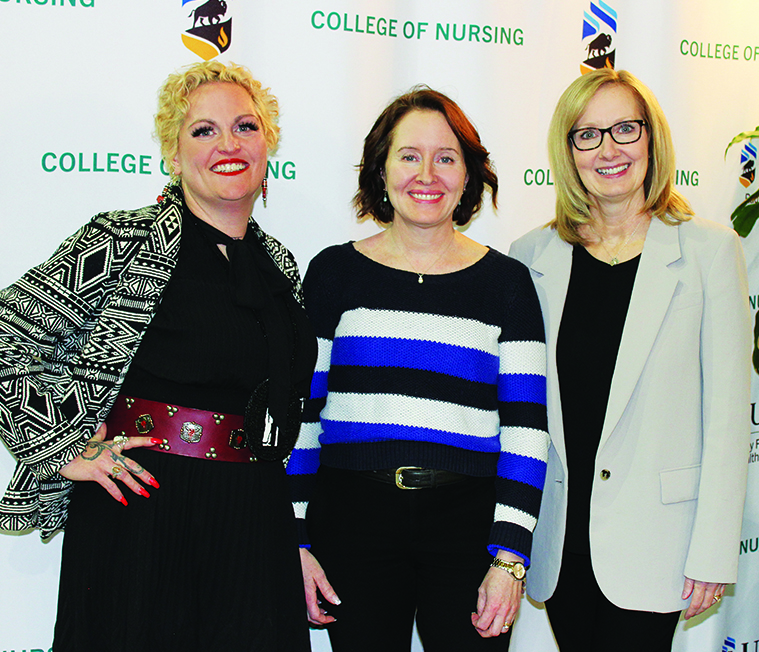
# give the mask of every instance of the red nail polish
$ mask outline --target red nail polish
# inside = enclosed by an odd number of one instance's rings
[[[159,488],[160,486],[156,479],[152,477],[148,478],[148,484],[155,488]]]
[[[149,498],[150,496],[150,495],[144,488],[140,487],[139,492],[140,495],[146,498]]]
[[[129,505],[128,504],[127,500],[122,496],[119,502],[120,502],[125,506]]]
[[[153,445],[161,444],[163,440],[158,438],[151,438],[150,441]]]

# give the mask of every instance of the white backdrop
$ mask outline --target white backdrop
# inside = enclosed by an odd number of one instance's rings
[[[759,37],[755,0],[537,0],[406,0],[280,0],[273,2],[230,0],[216,27],[188,15],[204,1],[0,0],[1,50],[4,64],[0,69],[0,123],[4,126],[0,165],[0,288],[49,255],[58,243],[98,211],[151,204],[166,180],[151,134],[156,92],[169,71],[217,53],[198,36],[213,31],[223,44],[219,58],[245,64],[280,98],[283,139],[270,173],[268,208],[257,205],[254,214],[264,228],[290,246],[303,268],[322,247],[374,233],[374,224],[357,225],[350,207],[364,135],[388,100],[415,84],[426,83],[456,99],[474,121],[499,170],[501,207],[496,215],[488,206],[468,230],[468,235],[505,252],[513,239],[551,218],[554,198],[545,145],[547,128],[556,100],[590,55],[614,55],[615,68],[631,70],[653,89],[670,120],[678,153],[678,186],[703,216],[728,224],[730,211],[758,183],[740,184],[742,144],[722,156],[731,137],[759,123]],[[44,544],[33,534],[0,536],[0,651],[44,652],[51,647],[61,535]],[[759,464],[759,415],[755,421],[749,491],[741,558],[741,579],[734,593],[698,622],[679,627],[676,650],[756,652],[759,639]],[[511,649],[520,652],[556,651],[541,605],[524,604]],[[10,455],[0,448],[0,485],[5,486],[15,464]],[[759,235],[751,234],[745,246],[751,262],[759,260]],[[752,309],[757,310],[759,269],[752,271]],[[313,635],[316,651],[330,650],[323,631]],[[757,159],[747,148],[742,158]]]

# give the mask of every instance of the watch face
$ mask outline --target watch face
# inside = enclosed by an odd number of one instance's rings
[[[515,578],[519,580],[523,579],[526,575],[526,571],[524,565],[518,562],[512,566],[512,572]]]

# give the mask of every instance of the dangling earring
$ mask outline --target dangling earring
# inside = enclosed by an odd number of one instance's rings
[[[383,202],[388,202],[388,197],[387,190],[385,189],[383,198]]]
[[[267,170],[261,184],[261,194],[264,206],[265,209],[267,205],[268,176],[268,163],[267,166]]]
[[[157,196],[156,200],[158,204],[160,204],[164,202],[168,193],[169,193],[170,186],[171,184],[170,183],[165,185],[160,195]]]

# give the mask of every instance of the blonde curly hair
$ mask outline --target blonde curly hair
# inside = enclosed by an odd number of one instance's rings
[[[155,116],[155,127],[154,136],[160,145],[162,158],[173,179],[177,178],[173,171],[173,161],[177,155],[179,132],[190,107],[189,97],[193,91],[203,84],[217,82],[234,83],[243,88],[250,96],[257,111],[267,148],[270,154],[274,151],[279,141],[279,127],[277,123],[279,110],[277,98],[255,78],[247,68],[233,63],[225,64],[216,60],[211,60],[190,65],[170,75],[159,91],[158,98],[158,110]]]

